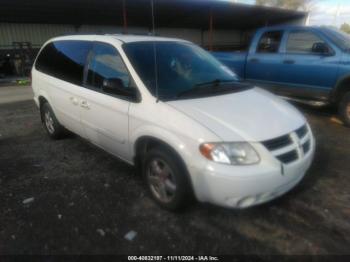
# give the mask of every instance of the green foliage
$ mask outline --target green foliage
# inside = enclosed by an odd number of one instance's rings
[[[258,5],[271,6],[283,8],[298,10],[307,10],[308,8],[309,3],[310,5],[311,0],[256,0],[256,4]]]
[[[340,28],[341,30],[349,34],[350,34],[350,25],[347,23],[346,23],[342,24],[342,26]]]

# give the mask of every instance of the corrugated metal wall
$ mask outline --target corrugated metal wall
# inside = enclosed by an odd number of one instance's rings
[[[111,34],[122,33],[123,31],[123,27],[119,26],[112,26],[108,25],[104,26],[98,25],[82,25],[76,30],[80,33],[99,33],[101,34],[106,33]],[[130,27],[129,26],[128,31],[130,34],[146,34],[149,32],[148,28],[142,27]]]
[[[46,41],[51,38],[55,36],[67,34],[71,34],[75,32],[74,27],[69,25],[62,25],[40,24],[27,24],[5,23],[0,23],[0,48],[11,48],[14,41],[27,41],[31,42],[33,46],[37,46],[39,47]]]
[[[42,24],[27,24],[5,23],[0,23],[0,49],[12,49],[12,42],[17,41],[28,41],[32,43],[33,47],[39,47],[49,39],[56,36],[80,33],[123,33],[123,27],[88,25],[84,25],[77,27],[70,25]],[[157,35],[168,37],[173,37],[182,38],[193,42],[197,44],[207,46],[208,44],[208,32],[195,29],[177,28],[157,28]],[[214,45],[220,46],[235,45],[239,44],[241,40],[241,32],[234,30],[215,30],[213,35]],[[149,34],[149,28],[135,27],[128,28],[128,33],[133,34]]]

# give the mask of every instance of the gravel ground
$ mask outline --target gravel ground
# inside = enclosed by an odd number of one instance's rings
[[[198,203],[181,213],[172,213],[159,209],[146,194],[140,176],[136,174],[134,169],[73,135],[66,139],[58,141],[51,141],[42,129],[38,112],[32,101],[7,104],[0,107],[0,254],[200,254],[350,254],[350,130],[330,120],[330,115],[324,112],[307,109],[302,109],[309,120],[315,133],[318,145],[315,161],[303,182],[292,191],[279,199],[267,204],[245,210],[230,210]],[[124,236],[131,231],[138,233],[127,235],[132,238],[128,240]]]

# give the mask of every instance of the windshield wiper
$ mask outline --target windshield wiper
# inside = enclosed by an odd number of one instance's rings
[[[210,92],[219,90],[216,88],[219,87],[221,83],[237,82],[237,80],[224,80],[216,79],[211,81],[195,84],[193,87],[193,88],[180,92],[176,97],[178,98],[186,96],[189,96],[197,94]],[[209,86],[211,88],[206,88]]]
[[[223,83],[236,82],[238,81],[236,80],[232,80],[234,79],[228,80],[226,80],[216,79],[211,81],[195,84],[194,87],[205,86],[209,86],[207,85],[214,86],[218,86]]]

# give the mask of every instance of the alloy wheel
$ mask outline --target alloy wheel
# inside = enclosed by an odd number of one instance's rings
[[[161,159],[157,158],[151,161],[148,167],[147,173],[147,177],[152,194],[161,202],[165,203],[169,203],[174,199],[176,191],[176,184],[174,175],[171,169],[167,163]]]
[[[55,132],[54,123],[53,119],[50,112],[48,111],[46,112],[45,113],[45,124],[50,134],[53,134]]]

